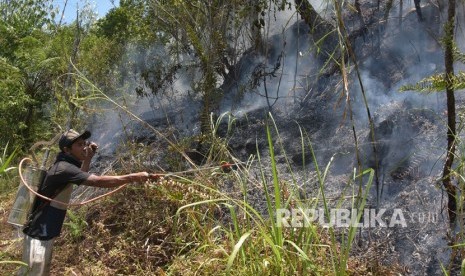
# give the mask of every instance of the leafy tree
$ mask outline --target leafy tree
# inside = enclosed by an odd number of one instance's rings
[[[0,15],[2,23],[7,26],[12,30],[14,30],[14,35],[17,37],[23,37],[31,35],[37,30],[46,29],[53,29],[54,25],[54,19],[56,14],[56,10],[53,6],[53,1],[47,0],[17,0],[13,1],[9,0],[2,0],[0,3],[1,14]]]
[[[153,27],[151,23],[152,19],[149,9],[149,1],[133,0],[121,0],[119,6],[110,10],[104,18],[100,19],[97,23],[97,34],[114,40],[123,45],[135,41],[138,43],[151,42],[156,35],[151,27]]]
[[[50,1],[21,0],[23,1],[4,1],[0,3],[0,7],[2,11],[0,23],[0,64],[2,68],[0,75],[0,96],[3,100],[0,106],[2,133],[0,137],[0,143],[5,144],[9,141],[14,147],[19,146],[26,147],[39,135],[43,134],[43,126],[47,124],[47,115],[45,107],[51,96],[50,92],[55,72],[56,61],[54,53],[50,52],[49,44],[51,32],[53,28],[53,6],[49,5]]]
[[[106,65],[103,70],[112,70],[111,77],[113,81],[117,80],[118,83],[112,83],[117,86],[124,87],[126,81],[132,79],[136,75],[144,77],[148,76],[148,72],[154,68],[161,69],[169,66],[160,66],[155,62],[157,55],[156,45],[164,45],[163,37],[154,27],[152,16],[149,11],[149,1],[133,0],[125,0],[120,2],[119,6],[110,10],[105,17],[98,21],[89,38],[93,40],[99,40],[103,43],[93,44],[99,47],[103,47],[103,49],[95,49],[100,51]],[[142,88],[136,89],[140,95],[144,94]],[[109,87],[111,93],[117,89],[117,87]],[[168,54],[163,52],[163,57]],[[103,57],[111,57],[107,60]]]
[[[149,68],[144,73],[144,78],[148,87],[153,88],[152,93],[158,93],[165,83],[172,81],[178,70],[182,68],[192,76],[191,90],[201,98],[203,105],[201,113],[201,133],[209,132],[209,115],[216,112],[219,101],[223,95],[220,87],[228,73],[234,70],[234,66],[242,54],[249,49],[253,49],[262,54],[264,50],[263,35],[261,31],[265,25],[264,15],[267,9],[273,4],[276,11],[286,7],[287,1],[265,1],[261,0],[241,1],[207,1],[203,0],[189,1],[150,1],[149,14],[152,26],[158,35],[160,43],[165,47],[172,58],[167,61],[165,56],[154,57],[156,64],[168,65]]]

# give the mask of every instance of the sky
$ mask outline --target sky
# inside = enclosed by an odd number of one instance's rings
[[[66,2],[67,2],[63,20],[63,23],[67,24],[73,22],[76,17],[76,10],[78,6],[80,10],[84,6],[86,2],[91,3],[98,15],[98,19],[102,17],[112,8],[119,5],[119,0],[61,0],[53,0],[54,5],[59,8],[59,13],[56,20],[59,20],[64,7]]]

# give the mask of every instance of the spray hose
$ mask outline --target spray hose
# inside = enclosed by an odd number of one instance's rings
[[[50,198],[40,194],[33,189],[31,187],[27,182],[24,177],[22,173],[23,163],[27,161],[31,163],[33,160],[29,158],[23,158],[20,162],[18,167],[20,179],[21,179],[21,183],[25,185],[28,190],[38,197],[48,201],[56,203],[61,205],[65,207],[72,206],[81,206],[92,202],[102,198],[110,195],[122,189],[130,183],[123,184],[117,188],[106,193],[84,201],[77,203],[68,203]],[[160,176],[158,177],[167,176],[172,176],[205,170],[209,170],[219,168],[224,172],[228,172],[236,165],[229,163],[225,162],[218,166],[202,168],[176,172],[170,173],[162,173],[150,174],[153,176]]]
[[[24,184],[28,190],[38,197],[48,201],[56,203],[65,206],[81,206],[89,203],[114,193],[125,187],[128,184],[124,184],[113,190],[102,195],[93,198],[89,200],[87,200],[77,203],[66,203],[58,200],[52,199],[43,195],[40,194],[30,187],[30,186],[25,179],[22,173],[23,162],[27,161],[31,162],[33,161],[29,158],[23,158],[20,162],[18,167],[20,179],[21,179],[22,184]]]

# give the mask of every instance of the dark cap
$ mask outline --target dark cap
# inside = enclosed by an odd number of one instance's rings
[[[72,129],[69,129],[69,130],[63,133],[59,141],[59,148],[63,151],[65,146],[66,147],[70,147],[78,138],[81,138],[85,140],[91,137],[91,132],[90,132],[86,130],[82,133],[78,133],[78,132]]]

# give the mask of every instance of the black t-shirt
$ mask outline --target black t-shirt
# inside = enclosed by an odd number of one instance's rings
[[[80,162],[74,159],[70,156],[65,156],[62,154],[58,156],[57,161],[50,169],[47,173],[46,177],[38,192],[38,193],[50,198],[63,202],[68,203],[70,199],[73,186],[73,184],[79,185],[88,179],[90,174],[80,170]],[[29,222],[24,227],[23,232],[29,236],[41,240],[49,240],[60,235],[66,212],[67,206],[36,197],[32,210]]]

